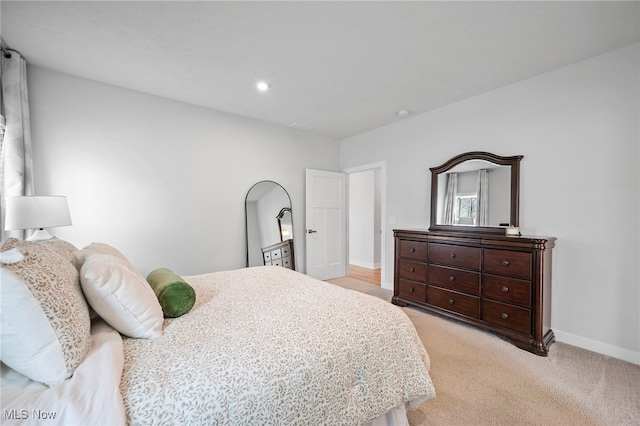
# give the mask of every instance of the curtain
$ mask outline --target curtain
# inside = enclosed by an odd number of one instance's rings
[[[10,237],[24,238],[24,231],[4,231],[5,204],[5,197],[11,196],[34,195],[32,152],[26,70],[26,60],[17,52],[2,46],[0,84],[0,114],[4,116],[6,124],[5,132],[0,145],[0,222],[3,241]]]
[[[454,225],[454,219],[455,203],[457,191],[457,173],[448,173],[447,176],[447,188],[445,196],[444,225]]]
[[[478,171],[477,202],[477,221],[476,225],[481,226],[489,226],[489,202],[488,195],[489,187],[488,176],[488,172],[485,168]]]

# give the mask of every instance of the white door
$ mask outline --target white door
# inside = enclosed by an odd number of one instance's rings
[[[347,272],[346,247],[346,223],[347,195],[346,174],[342,173],[307,169],[306,174],[306,273],[311,276],[323,280],[346,276]]]

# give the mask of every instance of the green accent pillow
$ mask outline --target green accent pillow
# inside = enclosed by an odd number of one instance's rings
[[[147,280],[154,291],[160,303],[165,318],[174,318],[188,313],[195,304],[196,294],[194,289],[183,279],[168,268],[160,268],[153,271],[147,276]]]

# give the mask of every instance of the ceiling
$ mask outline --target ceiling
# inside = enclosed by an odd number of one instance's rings
[[[294,125],[338,140],[405,119],[395,114],[402,109],[415,115],[594,56],[640,40],[640,2],[549,2],[429,2],[336,2],[216,2],[177,2],[13,1],[0,1],[2,43],[21,52],[29,64],[147,93],[286,126]],[[266,94],[257,91],[254,84],[263,79],[272,87]]]

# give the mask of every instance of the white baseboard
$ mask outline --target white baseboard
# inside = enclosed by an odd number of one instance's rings
[[[354,259],[349,259],[349,264],[366,268],[371,269],[378,269],[381,267],[379,263],[374,263],[356,260]]]
[[[554,329],[554,333],[556,337],[556,341],[564,343],[594,352],[616,358],[638,365],[640,365],[640,352],[633,351],[586,338],[557,330]]]

